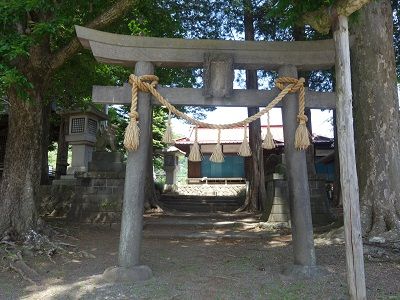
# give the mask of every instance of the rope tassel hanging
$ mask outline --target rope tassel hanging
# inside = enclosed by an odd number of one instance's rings
[[[166,129],[163,136],[162,141],[167,144],[174,144],[172,128],[171,123],[171,111],[169,111],[167,125]]]
[[[295,148],[298,150],[303,150],[307,149],[310,145],[310,141],[309,134],[306,124],[308,120],[307,116],[305,114],[305,90],[303,84],[300,88],[299,93],[299,113],[297,117],[297,120],[299,124],[296,130],[295,137]]]
[[[310,140],[308,131],[306,127],[307,118],[304,113],[305,105],[305,99],[304,78],[281,77],[276,80],[276,87],[282,91],[261,110],[255,114],[241,121],[228,124],[211,124],[197,120],[180,111],[166,99],[155,89],[158,82],[158,77],[154,75],[149,75],[137,76],[130,74],[129,81],[132,85],[132,100],[131,110],[129,114],[130,118],[130,122],[125,131],[124,146],[129,151],[137,150],[139,143],[139,132],[138,121],[139,117],[137,112],[138,90],[145,92],[151,93],[160,103],[168,108],[170,112],[194,125],[209,128],[218,129],[218,142],[212,155],[210,160],[214,162],[223,162],[224,160],[220,139],[221,129],[234,128],[240,126],[246,126],[250,123],[258,119],[263,115],[267,113],[274,107],[289,93],[295,93],[299,91],[299,112],[297,117],[299,124],[296,132],[295,141],[295,147],[299,150],[305,150],[310,144]],[[199,160],[200,151],[197,143],[194,147],[192,158]],[[264,143],[266,147],[269,139],[273,141],[272,136],[267,132],[268,138]],[[172,132],[169,128],[166,133],[172,136]],[[171,141],[172,138],[165,137],[166,140]],[[246,141],[242,147],[246,148]]]
[[[270,128],[270,120],[269,111],[267,114],[267,132],[262,145],[263,148],[266,149],[270,150],[275,148],[276,147]]]
[[[136,151],[139,146],[139,129],[138,125],[139,115],[137,111],[138,101],[138,91],[147,92],[154,91],[156,86],[158,82],[158,77],[154,75],[150,75],[136,76],[132,73],[129,77],[129,82],[132,86],[131,93],[131,107],[129,115],[130,121],[125,131],[124,140],[124,147],[129,151]]]
[[[193,145],[191,148],[190,153],[187,160],[195,162],[199,162],[202,160],[202,156],[200,151],[200,147],[198,143],[198,126],[196,126],[195,129],[195,140]]]
[[[288,77],[281,77],[276,80],[276,87],[282,90],[282,92],[286,88],[290,88],[289,93],[295,93],[299,90],[299,112],[297,118],[299,124],[295,134],[295,145],[294,145],[297,150],[303,150],[307,149],[310,144],[309,134],[306,125],[308,119],[304,112],[305,108],[305,92],[304,83],[305,79],[301,78],[297,79]],[[286,86],[285,88],[284,84],[290,84]]]
[[[221,133],[221,129],[218,129],[218,138],[217,143],[213,152],[210,158],[210,162],[211,161],[215,163],[223,163],[224,161],[224,157],[221,144],[220,145]]]
[[[252,156],[251,155],[251,151],[249,143],[247,137],[247,127],[245,124],[244,129],[244,136],[242,144],[240,146],[238,154],[241,156],[246,157]]]
[[[139,116],[137,110],[137,99],[138,87],[133,81],[132,83],[132,87],[131,92],[132,94],[130,114],[129,112],[128,114],[130,118],[130,121],[125,131],[124,138],[124,147],[129,151],[136,151],[139,145],[139,137],[140,131],[138,125],[138,120]]]

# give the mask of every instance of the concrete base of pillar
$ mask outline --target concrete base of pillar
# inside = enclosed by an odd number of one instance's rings
[[[294,279],[306,279],[325,276],[329,274],[329,272],[325,267],[319,266],[311,266],[295,265],[291,264],[293,265],[288,265],[283,267],[281,274],[284,277]]]
[[[140,265],[129,268],[121,267],[111,267],[106,269],[103,274],[103,279],[108,282],[115,283],[132,283],[141,281],[145,281],[149,279],[153,276],[152,271],[148,266],[144,265]]]

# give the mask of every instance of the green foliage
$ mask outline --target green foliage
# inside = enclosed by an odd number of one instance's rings
[[[44,58],[67,44],[74,35],[73,24],[81,24],[93,18],[110,5],[110,1],[97,1],[96,7],[91,10],[89,8],[90,2],[81,0],[67,1],[33,0],[0,0],[0,19],[2,22],[0,29],[0,95],[1,98],[11,86],[18,92],[21,99],[27,99],[29,96],[29,91],[35,88],[32,83],[26,77],[27,74],[23,72],[29,66],[29,60],[33,54],[33,50],[40,51]]]
[[[27,79],[17,68],[13,67],[9,67],[3,64],[0,64],[0,97],[6,94],[7,89],[12,88],[16,91],[17,95],[22,99],[28,100],[29,96],[26,89],[33,89],[33,84],[27,80]]]
[[[333,5],[337,0],[306,0],[302,1],[292,0],[274,0],[274,5],[269,13],[271,17],[285,16],[283,24],[285,27],[292,26],[298,24],[304,14],[311,12],[316,11],[324,7],[329,7]]]

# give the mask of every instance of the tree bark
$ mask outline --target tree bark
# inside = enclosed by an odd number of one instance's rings
[[[153,172],[154,171],[153,162],[153,132],[150,133],[151,137],[149,140],[150,146],[148,148],[152,150],[149,156],[148,157],[146,177],[145,196],[144,205],[144,209],[147,210],[158,208],[157,199],[158,201],[157,193],[155,187]],[[151,118],[151,125],[153,128],[153,113],[152,111]]]
[[[365,5],[372,0],[339,0],[331,7],[325,7],[321,9],[316,11],[310,12],[304,15],[302,19],[302,23],[311,25],[314,29],[321,33],[327,34],[330,30],[332,25],[332,21],[337,15],[348,16],[362,8]]]
[[[43,116],[45,109],[43,95],[50,76],[69,59],[78,52],[81,46],[77,38],[73,38],[65,47],[54,53],[50,51],[49,38],[45,37],[30,48],[28,60],[20,60],[17,66],[18,70],[33,84],[34,88],[29,91],[31,99],[20,99],[13,88],[6,92],[10,103],[9,116],[9,125],[3,176],[0,188],[0,239],[7,229],[12,229],[19,235],[36,226],[37,215],[35,199],[35,193],[40,184],[45,155],[44,143],[46,127],[45,121],[47,116]],[[134,0],[119,0],[86,25],[91,28],[98,29],[111,24],[123,15],[135,2]]]
[[[43,110],[42,115],[43,120],[42,121],[42,135],[41,146],[42,150],[41,167],[41,179],[40,184],[43,185],[48,185],[49,183],[49,172],[48,157],[49,137],[50,123],[51,105],[49,104],[45,104],[47,105],[43,105],[42,110]]]
[[[34,95],[35,99],[34,103],[29,102],[19,99],[15,91],[11,89],[8,94],[8,99],[10,103],[9,110],[9,128],[6,149],[4,171],[0,191],[1,198],[0,205],[0,238],[5,231],[11,229],[20,234],[35,226],[37,216],[35,199],[34,195],[40,183],[40,178],[42,151],[41,147],[42,133],[43,110],[41,106],[41,94],[37,93]]]
[[[66,175],[66,173],[68,165],[68,148],[69,144],[68,143],[65,139],[66,134],[68,131],[68,121],[66,118],[62,117],[61,118],[58,141],[57,153],[56,168],[56,176],[55,174],[56,179],[60,179],[61,175]]]
[[[252,153],[250,166],[249,179],[249,190],[245,202],[245,209],[256,211],[262,209],[263,211],[263,218],[268,219],[272,208],[272,203],[266,203],[266,194],[264,174],[263,152],[261,136],[261,123],[259,119],[249,124],[249,142]],[[253,9],[251,1],[246,0],[243,2],[244,10],[244,18],[245,40],[255,40]],[[246,89],[258,89],[257,74],[256,70],[246,70]],[[251,116],[259,111],[259,107],[248,107],[248,115]]]
[[[399,216],[400,212],[400,187],[398,180],[400,172],[399,129],[398,99],[396,83],[395,60],[393,45],[393,32],[392,13],[390,0],[372,2],[360,10],[359,21],[351,27],[355,38],[352,48],[352,62],[355,128],[357,164],[359,179],[362,225],[364,235],[393,237],[398,236],[400,228]]]

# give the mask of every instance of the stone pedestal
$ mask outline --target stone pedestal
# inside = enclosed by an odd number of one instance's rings
[[[71,165],[67,170],[67,174],[71,174],[72,175],[76,172],[83,172],[88,171],[88,163],[92,160],[93,144],[80,144],[70,143],[72,147],[72,154],[73,152]]]
[[[164,168],[166,173],[166,180],[165,184],[173,186],[172,185],[176,184],[176,180],[177,168],[174,166],[169,166],[171,167],[166,167]]]
[[[273,201],[273,204],[270,217],[268,221],[273,222],[285,222],[290,223],[290,210],[288,197],[287,182],[283,175],[274,173],[266,176],[266,186],[268,201]],[[326,225],[334,221],[335,217],[331,211],[328,197],[326,191],[324,178],[316,176],[309,179],[309,184],[312,220],[314,226],[322,225]]]
[[[180,155],[180,151],[176,148],[174,147],[170,147],[170,148],[164,151],[163,150],[164,158],[164,170],[166,173],[166,180],[164,189],[168,191],[173,189],[177,182],[176,177],[178,170],[179,166],[178,165],[178,155]]]
[[[266,179],[266,184],[267,196],[268,200],[273,202],[271,213],[268,220],[270,222],[274,222],[285,223],[290,224],[290,211],[288,199],[287,183],[283,175],[274,173],[267,176]]]
[[[125,164],[122,163],[122,154],[119,152],[96,151],[95,151],[92,154],[92,160],[89,162],[88,167],[89,172],[125,172]]]
[[[73,175],[67,175],[63,176],[58,180],[54,180],[52,186],[45,191],[43,195],[47,194],[47,199],[54,199],[57,203],[55,206],[55,215],[65,215],[67,219],[72,222],[87,223],[104,223],[108,224],[119,223],[121,219],[122,204],[125,173],[125,165],[121,162],[122,154],[117,152],[95,151],[92,153],[92,161],[88,163],[88,170],[82,172],[81,169],[75,169]]]

